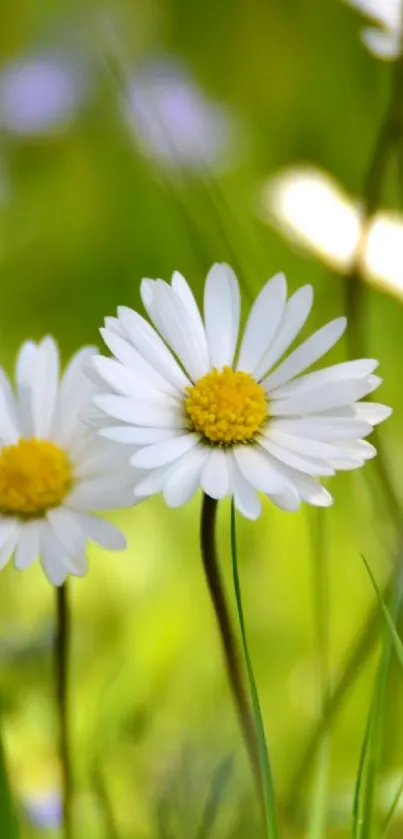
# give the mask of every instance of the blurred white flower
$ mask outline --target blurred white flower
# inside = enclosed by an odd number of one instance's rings
[[[379,58],[388,59],[395,59],[401,53],[403,0],[344,0],[349,4],[373,20],[377,24],[377,28],[364,28],[361,34],[361,38],[371,52]]]
[[[95,431],[80,421],[80,414],[87,409],[97,388],[84,373],[84,367],[93,354],[94,348],[85,348],[75,354],[60,381],[58,349],[54,340],[50,336],[37,345],[31,341],[24,343],[17,357],[15,392],[5,372],[0,369],[0,569],[14,553],[14,566],[20,570],[28,568],[39,555],[46,577],[55,585],[61,585],[69,574],[83,576],[87,570],[86,548],[89,539],[112,551],[125,548],[125,538],[113,524],[93,515],[93,511],[133,505],[132,475],[119,448],[100,438]]]
[[[75,115],[83,97],[82,68],[78,68],[73,62],[51,54],[44,54],[30,57],[23,57],[0,67],[0,126],[14,134],[32,136],[63,131]]]
[[[174,63],[154,61],[149,63],[132,76],[127,85],[124,107],[125,116],[142,150],[158,162],[168,167],[179,167],[204,170],[220,170],[230,167],[237,158],[239,139],[239,123],[228,109],[209,100],[198,88],[188,74]]]
[[[325,263],[344,273],[350,270],[355,259],[360,240],[361,214],[358,201],[354,201],[330,175],[310,166],[301,166],[288,169],[269,179],[260,192],[257,212],[261,219],[279,229],[287,238],[319,256]],[[401,299],[403,295],[403,216],[398,213],[379,211],[370,223],[360,267],[364,276],[377,287],[381,286]]]
[[[26,797],[23,806],[27,817],[33,826],[41,830],[49,830],[53,831],[61,827],[62,823],[62,801],[60,792],[53,792],[32,794]]]
[[[237,353],[240,319],[240,293],[237,279],[228,265],[216,265],[209,271],[204,291],[204,322],[186,279],[175,271],[171,285],[161,280],[144,279],[141,288],[142,302],[155,328],[130,308],[119,307],[117,319],[109,318],[102,334],[115,359],[97,356],[92,360],[97,374],[105,380],[104,392],[93,400],[105,417],[100,433],[108,439],[138,447],[129,461],[141,473],[133,477],[135,497],[142,498],[162,491],[167,504],[174,508],[188,501],[199,487],[214,500],[233,495],[237,510],[252,520],[260,515],[259,491],[265,493],[281,510],[296,511],[302,501],[321,507],[332,504],[332,496],[317,478],[332,475],[338,470],[357,469],[377,452],[365,439],[376,424],[391,414],[388,407],[360,400],[378,387],[382,380],[373,374],[378,362],[370,358],[346,362],[302,375],[334,346],[345,330],[347,320],[342,316],[325,325],[287,355],[290,346],[303,328],[313,304],[313,288],[307,284],[288,299],[285,275],[279,274],[266,283],[252,306]]]

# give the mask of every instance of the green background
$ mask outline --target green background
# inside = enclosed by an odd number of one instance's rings
[[[9,372],[21,341],[51,333],[57,338],[65,361],[80,345],[99,341],[98,328],[120,303],[139,308],[139,284],[142,276],[169,278],[175,268],[185,274],[200,301],[206,272],[214,261],[228,261],[239,275],[245,307],[273,273],[285,271],[291,291],[308,281],[314,285],[316,302],[305,334],[344,312],[347,281],[285,241],[254,214],[256,195],[265,181],[283,168],[307,162],[332,174],[351,195],[359,197],[390,91],[392,66],[369,55],[357,37],[363,20],[339,0],[140,0],[129,2],[52,3],[16,0],[0,9],[0,63],[56,45],[86,57],[87,91],[77,116],[61,133],[31,137],[2,132],[0,160],[7,187],[0,208],[0,362]],[[78,839],[195,839],[204,805],[221,770],[219,812],[211,836],[226,839],[259,839],[263,835],[248,766],[224,672],[217,632],[202,573],[198,542],[199,496],[183,509],[171,511],[157,498],[113,517],[126,532],[130,548],[122,555],[92,550],[89,576],[70,582],[74,622],[71,673],[71,707]],[[267,503],[257,524],[238,519],[240,565],[246,616],[280,807],[320,712],[316,608],[318,576],[326,590],[331,683],[336,682],[375,598],[360,555],[364,553],[380,581],[387,577],[395,556],[397,535],[390,502],[371,462],[359,473],[344,473],[331,480],[334,508],[286,515]],[[58,788],[56,721],[53,702],[51,643],[55,595],[38,566],[18,574],[10,565],[0,576],[0,693],[5,750],[16,800],[20,804]],[[235,164],[220,174],[162,166],[142,155],[120,114],[121,84],[128,65],[138,69],[149,56],[179,59],[207,97],[231,109],[239,121],[242,136]],[[366,354],[379,359],[384,382],[378,400],[393,405],[394,415],[380,431],[390,481],[401,496],[402,320],[400,300],[369,286],[364,290]],[[376,660],[373,652],[356,666],[356,678],[336,714],[329,739],[330,765],[327,836],[349,836],[352,795]],[[379,808],[386,809],[402,771],[401,678],[395,663],[390,672]],[[293,791],[291,807],[280,816],[285,838],[306,836],[311,808],[311,774],[307,769]],[[229,504],[220,504],[220,543],[222,564],[231,597]],[[383,191],[382,206],[399,210],[403,196],[392,166]],[[351,351],[344,339],[328,360],[349,358]],[[41,835],[20,816],[24,837]]]

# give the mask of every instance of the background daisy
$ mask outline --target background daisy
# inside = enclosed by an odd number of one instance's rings
[[[89,539],[106,548],[117,550],[125,548],[125,538],[114,525],[94,515],[92,511],[126,506],[133,503],[129,472],[121,452],[80,421],[80,414],[87,406],[97,387],[84,374],[84,365],[94,353],[94,348],[85,348],[75,354],[61,378],[58,348],[53,338],[48,337],[38,344],[31,341],[24,343],[17,357],[14,390],[4,371],[0,371],[0,567],[4,566],[13,554],[15,567],[20,570],[28,568],[39,555],[43,569],[51,584],[61,585],[69,574],[84,576],[87,570],[86,544]]]

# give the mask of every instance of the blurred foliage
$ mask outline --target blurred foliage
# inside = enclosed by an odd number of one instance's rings
[[[342,313],[344,279],[292,248],[256,218],[256,195],[263,181],[284,166],[307,161],[332,173],[351,194],[359,194],[386,105],[392,69],[368,55],[357,37],[359,17],[339,0],[228,0],[191,3],[186,0],[87,0],[83,3],[18,0],[0,7],[0,73],[10,62],[48,49],[70,55],[82,78],[82,95],[74,117],[62,130],[32,136],[3,129],[0,148],[0,196],[1,363],[10,370],[20,341],[50,332],[58,338],[65,360],[78,345],[99,341],[98,328],[119,303],[137,307],[142,276],[168,278],[175,268],[185,273],[200,300],[205,272],[213,261],[229,261],[241,280],[245,308],[270,274],[285,270],[291,290],[308,281],[314,284],[316,299],[309,330]],[[218,783],[221,799],[210,833],[212,839],[261,839],[259,815],[223,668],[215,624],[202,575],[198,543],[199,497],[185,508],[171,512],[158,498],[116,518],[129,536],[129,550],[122,556],[94,551],[89,576],[71,583],[74,616],[71,697],[78,839],[177,839],[197,837]],[[246,620],[279,799],[283,797],[319,713],[320,697],[314,608],[312,510],[290,515],[266,505],[259,523],[238,521],[238,545]],[[11,566],[0,573],[0,696],[6,752],[26,838],[43,834],[27,820],[23,803],[43,793],[58,795],[58,776],[51,662],[54,596],[38,567],[19,574]],[[364,552],[379,581],[387,577],[394,559],[396,532],[372,463],[361,474],[343,474],[332,480],[335,507],[324,511],[331,685],[376,598],[359,555]],[[153,59],[178,61],[206,97],[234,113],[238,126],[228,168],[167,166],[144,153],[124,118],[122,102],[125,77]],[[330,780],[328,836],[349,836],[353,790],[376,660],[372,652],[357,668],[356,679],[336,715],[329,740]],[[390,476],[399,494],[402,462],[401,304],[373,289],[366,289],[368,355],[379,358],[385,382],[380,400],[394,406],[394,415],[382,431]],[[386,701],[386,739],[382,763],[381,805],[387,813],[402,771],[402,682],[397,664],[391,663]],[[304,836],[310,808],[310,776],[306,772],[291,815],[283,814],[284,837]],[[220,541],[223,566],[230,586],[229,505],[220,505]],[[403,199],[392,172],[383,194],[386,207],[401,208]],[[331,353],[332,361],[346,356],[346,343]],[[398,811],[394,836],[400,832]]]

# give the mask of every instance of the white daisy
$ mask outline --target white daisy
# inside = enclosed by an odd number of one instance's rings
[[[361,34],[361,38],[371,53],[380,58],[389,60],[398,58],[401,53],[402,25],[402,19],[403,5],[402,0],[346,0],[347,3],[374,20],[378,28],[365,28]]]
[[[14,391],[5,373],[0,368],[0,569],[13,554],[16,569],[26,569],[39,555],[45,574],[52,584],[61,585],[69,574],[83,576],[87,570],[86,545],[88,538],[106,548],[119,550],[125,548],[125,539],[117,527],[91,514],[93,510],[116,508],[133,504],[132,471],[121,454],[121,449],[98,436],[95,430],[81,423],[78,415],[89,406],[96,387],[84,373],[84,366],[94,354],[94,348],[84,348],[74,355],[60,381],[58,349],[53,338],[47,337],[39,344],[29,341],[24,343],[18,355],[15,374],[16,386]]]
[[[96,395],[93,400],[100,411],[99,433],[106,438],[138,447],[129,460],[137,470],[134,493],[139,499],[162,491],[168,506],[176,507],[186,502],[199,487],[215,500],[233,494],[237,509],[252,520],[260,514],[259,492],[265,493],[279,508],[296,511],[301,500],[321,507],[333,503],[329,493],[316,478],[333,475],[337,469],[355,469],[376,454],[375,448],[363,439],[392,411],[383,405],[357,401],[374,390],[382,381],[372,374],[378,363],[371,359],[346,362],[300,376],[303,371],[315,363],[339,340],[347,324],[344,317],[337,318],[312,335],[281,362],[282,357],[302,328],[312,307],[313,289],[308,284],[287,299],[286,279],[281,273],[266,283],[252,307],[237,354],[240,313],[240,291],[235,275],[227,265],[213,265],[204,288],[204,323],[189,285],[179,273],[174,273],[171,285],[159,280],[144,279],[141,288],[142,300],[155,329],[137,313],[126,307],[118,308],[118,318],[107,318],[102,335],[115,359],[95,356],[92,364],[111,392]]]

